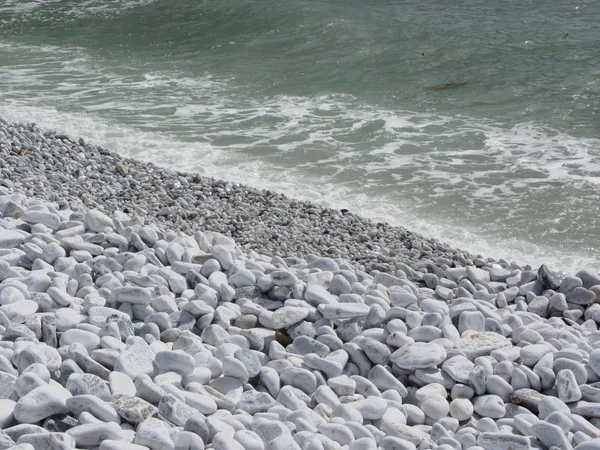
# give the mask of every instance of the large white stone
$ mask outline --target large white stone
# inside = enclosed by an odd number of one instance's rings
[[[23,243],[25,240],[25,234],[17,231],[8,229],[0,228],[0,249],[8,249],[16,247]]]
[[[102,441],[107,439],[114,440],[120,440],[123,436],[123,431],[117,423],[111,422],[107,423],[85,424],[73,427],[65,432],[72,437],[78,446],[83,447],[92,447],[100,445]]]
[[[462,351],[468,359],[472,360],[477,357],[487,355],[494,350],[505,347],[512,346],[511,340],[499,334],[492,332],[475,332],[467,335],[460,340],[457,345],[457,349]]]
[[[57,384],[39,386],[20,399],[15,407],[14,412],[15,419],[22,423],[35,423],[48,417],[54,415],[69,412],[65,401],[71,396],[70,392]]]
[[[113,225],[113,220],[105,214],[98,210],[93,209],[86,212],[84,218],[84,222],[87,228],[88,229],[97,232],[102,232],[106,230],[106,228],[111,228]]]
[[[427,343],[418,342],[405,345],[394,352],[391,356],[391,361],[399,367],[403,369],[410,370],[423,369],[436,367],[446,359],[447,353],[444,347],[435,343]]]
[[[138,337],[129,337],[127,340],[127,346],[120,354],[116,361],[114,369],[119,372],[125,373],[133,380],[141,374],[153,375],[155,370],[153,363],[155,356],[154,352],[142,338]]]

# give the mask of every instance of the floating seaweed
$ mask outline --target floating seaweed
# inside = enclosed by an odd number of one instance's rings
[[[438,91],[457,88],[466,86],[468,84],[468,80],[463,82],[453,83],[447,83],[433,86],[425,88],[427,90],[434,91]]]

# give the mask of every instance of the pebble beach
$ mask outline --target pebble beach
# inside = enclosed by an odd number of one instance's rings
[[[130,159],[78,138],[0,119],[0,449],[199,450],[468,450],[600,450],[600,274],[585,269],[566,276],[558,267],[531,267],[470,254],[403,229],[365,219],[346,210],[329,209],[272,192],[167,169]]]

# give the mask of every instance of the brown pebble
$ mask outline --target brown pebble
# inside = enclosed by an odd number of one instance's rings
[[[281,345],[286,346],[292,343],[294,341],[293,340],[289,335],[286,329],[281,329],[276,331],[275,336],[276,341],[281,344]]]

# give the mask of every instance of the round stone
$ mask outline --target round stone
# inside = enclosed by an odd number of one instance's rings
[[[440,395],[433,394],[422,401],[420,406],[425,415],[429,417],[434,420],[438,420],[442,418],[447,416],[449,411],[449,405],[445,397],[443,397]]]
[[[474,409],[473,405],[469,399],[463,398],[456,398],[450,403],[449,408],[450,415],[454,418],[460,421],[464,421],[470,419],[473,415]]]
[[[482,395],[474,399],[474,409],[476,413],[483,417],[488,417],[493,419],[497,419],[502,418],[506,414],[505,405],[501,398],[495,395]]]

